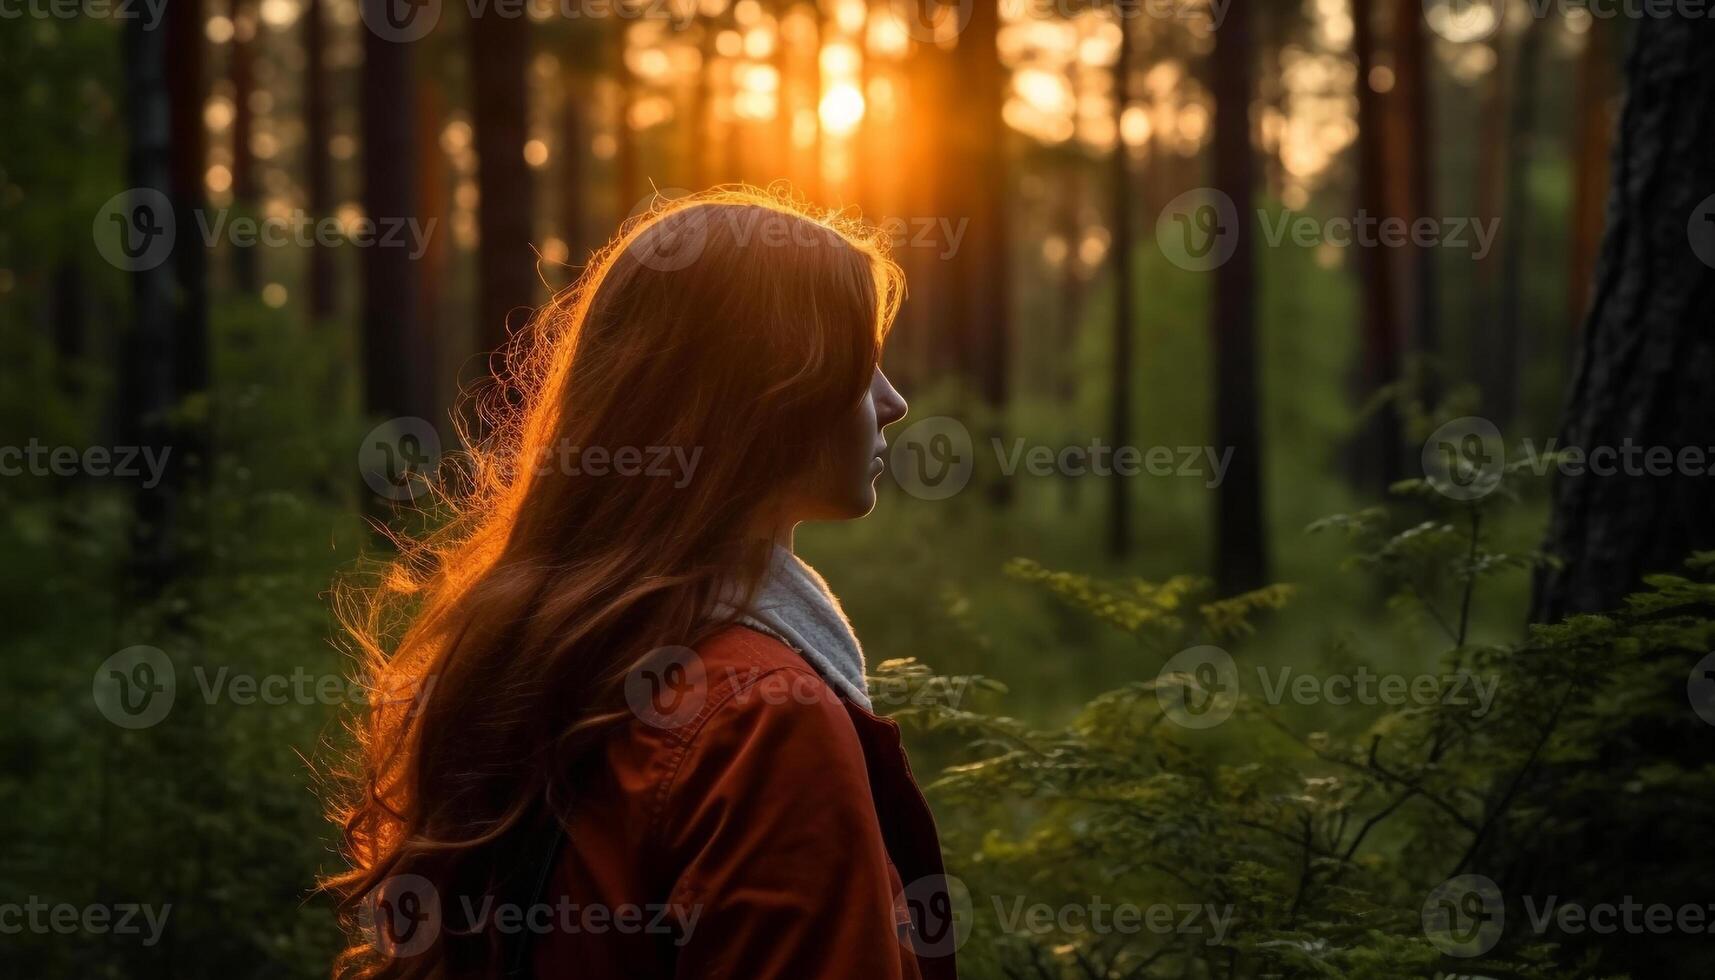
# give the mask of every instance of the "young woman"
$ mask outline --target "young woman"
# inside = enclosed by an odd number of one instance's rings
[[[342,901],[351,938],[334,974],[353,977],[902,978],[955,976],[943,914],[949,907],[934,824],[906,763],[895,724],[871,713],[861,649],[826,584],[791,552],[798,522],[859,518],[873,508],[888,427],[907,407],[880,369],[882,346],[902,295],[902,276],[874,235],[748,189],[715,191],[674,202],[631,224],[523,336],[489,420],[495,435],[475,458],[449,526],[405,551],[375,590],[344,592],[343,621],[361,649],[376,698],[358,724],[359,745],[337,811],[350,867],[324,882]]]

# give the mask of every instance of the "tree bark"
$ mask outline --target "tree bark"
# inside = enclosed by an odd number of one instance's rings
[[[254,0],[231,0],[229,8],[234,31],[230,51],[229,74],[233,90],[234,108],[232,127],[232,194],[235,205],[243,212],[255,215],[258,201],[255,155],[251,147],[254,115],[250,103],[255,87],[255,33],[257,29]],[[245,293],[255,293],[259,287],[259,249],[252,247],[234,247],[231,251],[234,286]]]
[[[1707,388],[1715,373],[1715,339],[1708,312],[1715,295],[1715,221],[1709,220],[1715,148],[1708,121],[1715,116],[1715,75],[1707,61],[1715,45],[1715,21],[1677,16],[1640,19],[1627,68],[1628,88],[1613,165],[1607,228],[1596,267],[1594,295],[1561,429],[1560,445],[1585,450],[1663,447],[1675,455],[1671,474],[1650,475],[1642,450],[1634,454],[1639,465],[1608,476],[1562,473],[1556,482],[1545,548],[1565,561],[1561,569],[1542,569],[1536,576],[1532,618],[1539,623],[1612,607],[1649,572],[1674,570],[1689,551],[1715,548],[1715,506],[1711,506],[1708,453],[1715,433],[1715,401]],[[1682,463],[1681,448],[1696,448],[1703,459],[1695,465]]]
[[[1360,247],[1356,265],[1362,295],[1360,397],[1367,402],[1399,378],[1400,354],[1394,255],[1377,243]],[[1357,64],[1358,164],[1357,195],[1360,213],[1373,220],[1389,215],[1385,145],[1387,127],[1381,98],[1371,85],[1371,70],[1377,65],[1373,0],[1353,0],[1353,45]],[[1378,493],[1400,478],[1402,468],[1401,433],[1397,402],[1392,399],[1371,406],[1357,440],[1355,466],[1360,485]]]
[[[532,249],[533,176],[522,155],[528,135],[526,74],[530,52],[529,22],[525,17],[473,16],[469,24],[470,66],[473,85],[473,133],[478,165],[479,212],[478,285],[477,316],[479,349],[490,352],[504,347],[512,331],[524,321],[537,301],[536,257]]]
[[[1131,445],[1133,335],[1132,200],[1132,177],[1129,149],[1125,143],[1121,123],[1130,99],[1132,32],[1129,18],[1122,17],[1119,51],[1114,70],[1114,120],[1116,137],[1112,163],[1113,228],[1111,246],[1115,286],[1115,298],[1110,383],[1110,436],[1115,449]],[[1108,481],[1109,498],[1108,553],[1113,559],[1124,559],[1130,552],[1131,539],[1128,480],[1112,475]],[[1075,251],[1078,242],[1072,241],[1069,248]],[[1070,253],[1067,262],[1075,261]]]
[[[121,437],[133,446],[169,446],[174,442],[166,421],[177,398],[179,265],[170,259],[129,273],[133,321],[121,344],[119,411]],[[132,187],[165,190],[172,201],[172,148],[165,32],[148,29],[141,17],[124,23],[124,67],[128,145],[127,173]],[[176,539],[172,533],[181,489],[176,466],[157,487],[135,491],[128,580],[132,588],[146,595],[160,589],[174,565]],[[136,223],[137,215],[122,215],[123,223]],[[147,214],[150,225],[162,218]],[[193,242],[179,247],[194,248]]]
[[[365,31],[361,115],[363,146],[362,174],[365,214],[371,221],[411,217],[417,203],[411,45],[383,39],[372,31]],[[425,379],[414,377],[408,347],[414,342],[418,321],[418,267],[403,247],[369,247],[361,250],[363,284],[362,329],[365,410],[380,417],[419,416],[428,411]]]
[[[310,216],[318,222],[331,214],[334,204],[331,166],[328,147],[330,136],[327,68],[325,64],[326,33],[321,0],[307,0],[303,15],[305,53],[303,111],[305,130],[304,167],[307,204]],[[320,246],[310,249],[308,280],[309,311],[314,320],[326,320],[334,315],[336,280],[332,250]]]
[[[1215,446],[1233,453],[1229,470],[1216,492],[1215,551],[1216,580],[1223,595],[1263,586],[1267,576],[1267,542],[1263,505],[1255,315],[1254,235],[1241,227],[1231,257],[1216,270],[1214,279],[1213,324]],[[1214,185],[1230,197],[1241,222],[1254,214],[1254,162],[1249,115],[1252,86],[1251,7],[1233,3],[1217,37],[1212,60],[1212,87],[1215,100]]]

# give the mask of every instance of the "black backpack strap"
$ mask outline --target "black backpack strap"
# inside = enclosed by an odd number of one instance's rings
[[[520,843],[511,896],[525,913],[522,919],[523,927],[502,937],[506,980],[528,980],[532,974],[531,951],[534,935],[528,926],[530,909],[544,901],[565,840],[565,834],[552,808],[544,804]]]

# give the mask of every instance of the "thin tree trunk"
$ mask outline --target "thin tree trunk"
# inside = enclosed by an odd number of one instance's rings
[[[133,323],[122,341],[119,402],[120,435],[131,445],[168,446],[174,442],[166,420],[177,397],[179,265],[169,260],[129,272]],[[148,29],[141,18],[124,22],[124,66],[128,147],[127,175],[132,187],[172,191],[172,152],[165,32]],[[128,581],[144,595],[160,589],[175,564],[176,539],[172,531],[178,509],[181,482],[176,466],[157,487],[135,491]],[[154,225],[165,217],[150,212],[120,215],[121,235],[129,235],[129,225]]]
[[[1240,229],[1231,257],[1214,272],[1213,326],[1215,446],[1233,451],[1230,467],[1216,494],[1216,580],[1225,595],[1264,585],[1268,574],[1267,541],[1263,504],[1255,309],[1254,236]],[[1217,37],[1212,58],[1212,85],[1216,106],[1214,142],[1214,185],[1230,196],[1241,221],[1254,213],[1254,163],[1249,116],[1252,82],[1251,7],[1234,3]]]
[[[305,56],[303,117],[305,128],[304,167],[307,204],[310,216],[318,222],[331,214],[334,204],[331,165],[328,148],[330,135],[328,93],[328,76],[325,60],[326,35],[322,0],[307,0],[303,15]],[[336,308],[336,284],[334,259],[331,248],[315,247],[310,250],[308,277],[309,310],[314,320],[325,320],[333,316]]]
[[[199,215],[207,209],[205,182],[207,140],[203,115],[205,102],[204,73],[205,50],[202,5],[196,0],[169,5],[165,27],[168,56],[166,71],[170,108],[172,197],[178,232],[172,258],[178,268],[179,304],[176,374],[177,390],[181,397],[206,391],[209,381],[207,285],[207,249],[201,234]],[[207,450],[206,435],[198,425],[179,433],[186,442],[185,461],[193,473],[200,470],[200,459]]]
[[[1585,46],[1580,55],[1577,74],[1575,108],[1573,204],[1570,225],[1568,292],[1569,320],[1575,332],[1584,319],[1591,300],[1591,282],[1602,236],[1603,214],[1608,192],[1608,155],[1611,148],[1613,121],[1609,107],[1612,94],[1612,67],[1610,63],[1610,25],[1595,21],[1585,36]]]
[[[244,213],[255,215],[258,201],[255,155],[252,148],[253,122],[254,115],[250,102],[255,86],[254,76],[256,19],[254,0],[231,0],[230,7],[233,29],[229,68],[234,100],[234,113],[232,127],[232,191],[234,204]],[[254,294],[259,286],[259,249],[234,247],[231,251],[234,285],[241,291]]]
[[[1124,140],[1120,124],[1130,100],[1132,32],[1129,18],[1122,18],[1119,50],[1114,70],[1114,115],[1116,138],[1112,161],[1112,266],[1114,271],[1115,299],[1110,374],[1110,436],[1115,449],[1131,445],[1133,333],[1132,180],[1129,149]],[[1107,481],[1109,494],[1108,553],[1114,560],[1127,558],[1131,549],[1129,481],[1115,476]]]
[[[1434,162],[1433,115],[1421,0],[1396,0],[1394,15],[1396,84],[1393,95],[1400,110],[1399,152],[1404,180],[1400,196],[1404,208],[1400,213],[1408,222],[1435,217],[1433,185]],[[1415,355],[1437,369],[1442,355],[1434,247],[1407,245],[1411,326],[1407,335]],[[1438,370],[1425,371],[1424,398],[1432,404],[1438,395]]]
[[[1715,398],[1709,397],[1708,381],[1715,376],[1715,333],[1710,332],[1708,310],[1715,297],[1715,219],[1695,223],[1711,214],[1709,174],[1715,173],[1715,145],[1707,125],[1715,115],[1715,76],[1707,62],[1715,45],[1715,21],[1684,16],[1642,19],[1627,67],[1628,90],[1614,156],[1607,229],[1595,271],[1594,295],[1559,437],[1561,446],[1620,453],[1635,446],[1630,466],[1622,454],[1613,475],[1562,473],[1556,482],[1545,549],[1563,559],[1563,567],[1538,571],[1532,620],[1549,623],[1571,614],[1611,608],[1648,573],[1675,570],[1689,551],[1715,548],[1715,509],[1710,502],[1708,449],[1715,429]],[[1674,454],[1672,463],[1662,468],[1649,462],[1649,448]],[[1681,449],[1698,452],[1696,460],[1681,455]]]
[[[369,31],[364,33],[361,121],[363,142],[362,174],[365,214],[371,221],[410,217],[417,203],[416,146],[411,44],[388,41]],[[372,247],[361,250],[363,282],[362,323],[364,370],[364,408],[378,417],[422,416],[428,409],[422,379],[412,377],[408,346],[413,343],[418,317],[418,266],[403,247]]]
[[[1357,266],[1362,294],[1360,397],[1366,401],[1376,398],[1383,388],[1397,380],[1400,366],[1394,255],[1374,242],[1360,248]],[[1370,84],[1371,73],[1377,62],[1373,10],[1375,0],[1355,0],[1353,7],[1353,46],[1357,61],[1358,157],[1357,193],[1360,211],[1372,219],[1384,218],[1390,211],[1387,192],[1385,143],[1387,127],[1381,99]],[[1400,478],[1402,465],[1400,424],[1396,401],[1392,399],[1371,406],[1357,442],[1356,467],[1361,485],[1378,492]]]
[[[528,19],[519,17],[473,16],[469,28],[471,74],[473,85],[473,134],[478,163],[479,216],[478,295],[476,310],[479,349],[492,352],[501,348],[537,301],[536,257],[532,249],[533,176],[523,156],[528,130],[526,74],[530,52]]]

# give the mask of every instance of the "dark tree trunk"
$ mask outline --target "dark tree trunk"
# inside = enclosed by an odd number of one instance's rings
[[[362,172],[365,215],[372,220],[399,220],[413,215],[417,200],[411,44],[385,40],[372,31],[365,31],[361,113],[363,148]],[[378,417],[421,416],[428,410],[425,379],[414,377],[409,348],[416,340],[419,265],[411,260],[409,248],[373,247],[361,249],[363,288],[362,311],[362,342],[364,361],[364,408]]]
[[[1651,476],[1641,449],[1634,472],[1558,476],[1545,548],[1564,559],[1564,568],[1538,572],[1532,619],[1550,623],[1567,615],[1611,608],[1649,572],[1675,570],[1689,551],[1715,548],[1715,506],[1711,505],[1709,459],[1680,465],[1681,448],[1707,453],[1715,433],[1715,403],[1708,386],[1715,373],[1715,334],[1710,331],[1709,309],[1715,293],[1715,202],[1710,201],[1715,152],[1708,121],[1715,116],[1715,75],[1707,61],[1715,45],[1715,21],[1682,17],[1641,19],[1627,69],[1628,88],[1613,162],[1607,226],[1595,272],[1594,294],[1559,439],[1564,448],[1664,447],[1675,455],[1671,472]]]
[[[470,55],[473,86],[473,133],[478,164],[479,210],[478,297],[476,309],[479,349],[489,351],[499,350],[537,302],[536,258],[532,248],[533,176],[522,155],[527,138],[527,93],[525,76],[529,54],[529,21],[523,17],[477,16],[470,20]]]
[[[1224,595],[1262,586],[1267,578],[1267,541],[1263,510],[1261,445],[1255,327],[1254,235],[1242,227],[1234,237],[1233,255],[1214,272],[1213,326],[1215,446],[1232,450],[1231,464],[1216,496],[1215,545],[1216,580]],[[1251,7],[1234,3],[1217,37],[1212,59],[1212,85],[1216,106],[1214,142],[1214,185],[1230,197],[1241,223],[1254,216],[1254,162],[1249,116],[1252,82]]]
[[[639,203],[643,193],[636,133],[631,116],[636,99],[636,83],[626,59],[629,19],[621,19],[612,26],[611,56],[614,76],[619,88],[619,97],[613,124],[616,143],[614,182],[616,193],[616,222],[624,220]]]
[[[1367,402],[1399,378],[1400,359],[1394,255],[1388,249],[1374,243],[1359,248],[1356,270],[1361,278],[1361,329],[1360,398]],[[1371,72],[1377,63],[1373,9],[1375,0],[1355,0],[1353,7],[1353,46],[1357,64],[1358,164],[1357,194],[1360,211],[1373,220],[1385,217],[1390,211],[1387,192],[1385,141],[1388,127],[1381,99],[1370,84]],[[1378,493],[1400,477],[1402,468],[1401,431],[1396,400],[1371,405],[1357,442],[1355,468],[1361,486]]]
[[[1401,176],[1399,214],[1409,222],[1426,217],[1434,219],[1432,113],[1431,93],[1421,0],[1397,0],[1394,11],[1396,84],[1393,97],[1399,108],[1398,151]],[[1434,248],[1407,244],[1411,326],[1408,334],[1413,352],[1439,369],[1442,355]],[[1424,396],[1432,405],[1438,393],[1438,370],[1426,371]]]
[[[255,86],[254,77],[257,23],[254,0],[231,0],[230,9],[234,32],[230,52],[229,70],[234,100],[234,113],[232,125],[232,193],[234,203],[242,213],[255,215],[258,201],[255,157],[252,149],[253,113],[250,103]],[[252,247],[233,247],[231,253],[235,288],[247,293],[255,293],[259,287],[259,249]]]
[[[438,362],[446,320],[442,318],[450,275],[449,236],[443,233],[426,236],[423,253],[416,261],[417,306],[418,319],[413,332],[415,339],[400,356],[400,362],[413,378],[421,379],[417,389],[427,411],[418,413],[428,420],[438,418],[444,403],[437,383],[442,376]],[[433,220],[435,229],[446,229],[451,219],[449,177],[445,154],[439,145],[439,135],[444,121],[446,97],[439,79],[429,78],[418,84],[413,108],[416,114],[417,205],[414,212],[425,224]]]
[[[328,149],[330,135],[327,67],[325,63],[326,34],[321,0],[307,0],[303,15],[305,52],[303,110],[305,130],[304,169],[308,211],[311,218],[318,221],[331,215],[334,204],[331,166]],[[335,269],[332,250],[320,246],[310,249],[308,277],[309,311],[315,320],[329,319],[335,312]]]
[[[166,422],[177,397],[179,265],[168,259],[130,272],[132,323],[122,342],[118,417],[123,441],[135,446],[169,447],[175,442]],[[128,140],[128,183],[137,188],[172,190],[171,116],[166,68],[166,33],[146,28],[144,19],[132,19],[124,26],[124,70]],[[129,577],[133,587],[146,594],[162,586],[175,564],[175,538],[171,531],[178,508],[181,487],[176,465],[169,465],[166,479],[150,490],[139,488],[135,494]],[[121,214],[120,225],[136,224],[137,214]],[[194,250],[194,241],[179,247]],[[144,216],[152,224],[155,217],[151,212]]]
[[[1568,321],[1574,332],[1588,312],[1592,279],[1602,233],[1603,212],[1608,192],[1608,158],[1611,147],[1613,121],[1610,102],[1612,95],[1611,24],[1596,21],[1585,35],[1585,46],[1579,59],[1575,108],[1573,205],[1570,223],[1568,294]]]
[[[179,299],[175,376],[180,397],[205,391],[209,380],[207,286],[207,246],[203,240],[198,217],[208,207],[205,190],[206,150],[204,68],[205,52],[202,4],[196,0],[169,5],[166,17],[166,74],[170,112],[170,147],[171,193],[178,232],[172,257],[178,271]],[[206,438],[199,428],[180,432],[186,447],[184,463],[196,472],[206,448]]]
[[[996,48],[1000,19],[999,0],[974,0],[969,21],[953,54],[960,106],[949,121],[954,139],[954,166],[945,174],[962,206],[954,209],[955,220],[970,218],[964,241],[951,260],[962,309],[953,320],[962,334],[959,364],[983,403],[986,428],[982,441],[1003,436],[999,430],[1009,399],[1011,339],[1007,220],[1007,136],[1002,114],[1006,76]],[[986,487],[990,501],[1002,505],[1010,499],[1011,482],[998,477]]]
[[[1121,121],[1130,100],[1132,32],[1128,18],[1120,18],[1121,38],[1114,74],[1116,139],[1112,163],[1112,257],[1115,287],[1115,300],[1110,372],[1110,437],[1115,448],[1131,445],[1133,333],[1132,230],[1132,177],[1129,149],[1124,141]],[[1129,480],[1114,476],[1107,481],[1109,493],[1108,554],[1115,559],[1124,559],[1130,552]],[[1074,238],[1071,249],[1078,247]]]
[[[590,180],[586,167],[590,143],[586,79],[576,70],[567,67],[562,76],[563,91],[560,118],[560,146],[558,180],[558,226],[568,249],[569,261],[575,276],[587,262],[591,244],[586,211],[586,201]]]

